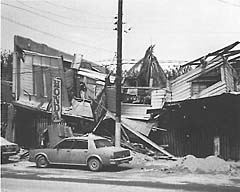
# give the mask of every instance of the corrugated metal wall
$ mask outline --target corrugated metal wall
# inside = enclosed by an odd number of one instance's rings
[[[181,102],[167,108],[167,112],[161,118],[159,122],[159,127],[167,129],[167,131],[162,133],[153,139],[161,145],[168,145],[167,151],[173,154],[180,157],[188,154],[192,154],[198,157],[206,157],[214,154],[214,137],[220,137],[220,156],[224,159],[240,160],[240,99],[240,95],[224,94],[223,95],[207,98]]]

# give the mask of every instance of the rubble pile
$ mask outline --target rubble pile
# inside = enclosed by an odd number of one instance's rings
[[[142,165],[142,166],[144,165],[148,162],[152,162],[154,161],[154,157],[149,156],[145,154],[140,153],[133,151],[131,151],[131,155],[133,156],[133,160],[129,163],[132,165]]]
[[[196,157],[192,155],[188,155],[180,159],[176,162],[176,165],[175,170],[182,171],[184,170],[193,173],[198,173],[217,174],[240,174],[240,163],[236,163],[228,161],[226,161],[216,156],[209,156],[205,158],[196,158]]]
[[[186,169],[191,172],[202,173],[226,173],[231,172],[232,168],[233,168],[230,163],[218,157],[214,156],[210,156],[206,158],[196,158],[196,157],[192,155],[188,155],[180,160],[179,161],[177,165],[178,168],[182,169]]]
[[[176,161],[166,160],[161,159],[159,160],[155,160],[155,158],[139,153],[135,153],[135,152],[131,155],[133,155],[133,161],[130,163],[133,165],[138,165],[138,167],[141,167],[145,169],[152,169],[166,172],[167,173],[185,172],[201,174],[223,174],[240,175],[240,161],[236,162],[226,161],[218,157],[214,156],[209,156],[205,158],[198,158],[192,155],[188,155],[182,158],[180,158]]]

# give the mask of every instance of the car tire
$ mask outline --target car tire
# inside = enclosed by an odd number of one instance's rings
[[[45,156],[41,155],[37,157],[36,160],[36,166],[39,168],[44,168],[48,167],[49,163]]]
[[[87,164],[89,169],[92,171],[98,171],[102,168],[102,164],[98,158],[91,158],[89,159]]]

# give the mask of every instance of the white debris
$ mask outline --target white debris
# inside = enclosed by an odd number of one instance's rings
[[[130,163],[130,164],[135,165],[143,165],[147,162],[153,162],[154,160],[154,158],[144,154],[136,152],[132,152],[133,159]]]
[[[191,173],[195,173],[218,174],[225,174],[240,175],[240,162],[226,161],[218,157],[214,156],[209,156],[205,158],[198,158],[192,155],[188,155],[182,158],[180,158],[176,161],[166,160],[154,160],[154,158],[143,154],[137,153],[132,153],[133,159],[131,163],[131,165],[132,165],[146,169],[152,169],[162,171],[166,171],[164,172],[170,173],[186,171]]]
[[[180,160],[178,162],[176,166],[179,169],[184,169],[189,171],[193,173],[214,173],[212,174],[219,173],[230,173],[233,171],[234,167],[230,165],[232,164],[218,157],[214,156],[210,156],[206,158],[196,158],[196,157],[192,155],[188,155],[186,156]]]

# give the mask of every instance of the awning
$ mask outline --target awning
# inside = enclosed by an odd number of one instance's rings
[[[92,121],[94,121],[91,109],[90,103],[86,102],[79,102],[75,100],[74,102],[73,100],[73,106],[71,107],[62,107],[62,116],[66,116],[85,119]],[[48,107],[49,103],[45,102],[46,103],[35,102],[37,101],[31,101],[19,100],[13,102],[13,105],[19,107],[29,110],[38,112],[42,112],[46,113],[51,114],[51,109],[48,109]]]

